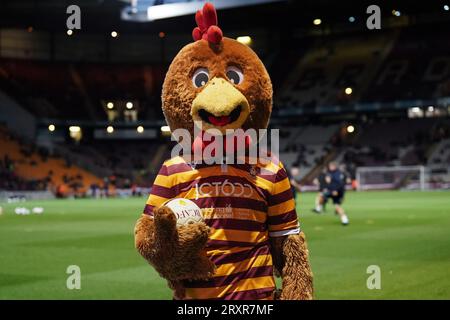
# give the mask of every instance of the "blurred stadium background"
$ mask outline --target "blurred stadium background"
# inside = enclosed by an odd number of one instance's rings
[[[274,85],[274,109],[270,127],[281,129],[280,156],[287,168],[300,167],[299,181],[305,193],[298,196],[300,218],[309,240],[318,298],[449,298],[450,240],[448,229],[450,222],[450,157],[450,1],[326,1],[219,1],[214,1],[225,36],[236,38],[254,49],[266,65]],[[171,298],[163,282],[134,251],[132,231],[134,222],[141,212],[155,175],[171,150],[170,132],[162,116],[160,96],[162,83],[168,64],[182,46],[192,41],[193,14],[177,15],[178,10],[202,7],[202,1],[107,1],[5,0],[0,3],[0,252],[0,298]],[[353,181],[345,204],[353,224],[344,230],[331,215],[315,216],[308,210],[314,206],[314,180],[328,161],[344,163]],[[65,268],[70,264],[80,264],[86,284],[78,293],[65,288]],[[365,288],[366,267],[376,263],[384,268],[386,285],[379,291]],[[368,30],[366,9],[369,4],[379,4],[382,16],[382,30]],[[68,30],[66,7],[76,3],[81,9],[81,30]],[[168,4],[172,10],[157,10]],[[175,16],[160,19],[167,12]]]

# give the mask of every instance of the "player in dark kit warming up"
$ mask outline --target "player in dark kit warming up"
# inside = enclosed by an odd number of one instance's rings
[[[337,167],[336,163],[330,162],[328,165],[328,172],[326,177],[327,183],[327,192],[324,193],[325,203],[329,199],[331,199],[335,207],[335,211],[339,215],[342,225],[349,225],[349,220],[342,206],[343,201],[345,193],[345,188],[347,180],[346,174]]]

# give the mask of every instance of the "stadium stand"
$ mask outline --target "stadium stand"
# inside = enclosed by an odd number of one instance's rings
[[[325,41],[319,38],[304,55],[300,57],[294,65],[285,82],[281,87],[277,99],[277,105],[285,107],[302,107],[306,109],[314,109],[318,107],[333,106],[337,104],[344,105],[356,100],[366,88],[370,86],[370,80],[379,68],[383,59],[388,53],[395,39],[395,33],[387,32],[370,37],[358,36],[337,36]],[[351,98],[344,93],[345,87],[353,87],[354,93]]]
[[[371,84],[370,90],[367,90],[362,98],[363,101],[374,102],[388,102],[399,100],[427,99],[449,95],[449,82],[447,73],[448,57],[450,54],[450,46],[447,40],[448,37],[445,26],[434,25],[430,26],[411,27],[403,29],[393,47],[379,69]]]
[[[154,110],[160,103],[158,98],[163,77],[164,71],[162,67],[106,64],[53,62],[12,59],[3,59],[0,63],[0,83],[4,89],[31,112],[41,118],[83,120],[107,120],[106,107],[107,101],[121,100],[126,101],[130,100],[137,101],[134,108],[139,108],[145,119],[147,110]],[[153,107],[148,107],[150,102]],[[149,116],[154,113],[148,112]]]
[[[450,46],[447,40],[446,25],[423,25],[401,28],[387,28],[371,34],[360,32],[351,33],[341,32],[320,35],[305,35],[300,42],[293,43],[288,39],[281,39],[281,46],[269,54],[263,54],[275,88],[274,105],[274,118],[290,121],[288,125],[281,126],[280,157],[287,168],[300,167],[299,180],[309,185],[326,162],[333,159],[347,164],[347,167],[388,165],[393,166],[426,165],[442,179],[448,179],[449,149],[449,119],[433,117],[424,112],[423,118],[407,119],[408,108],[419,106],[425,111],[429,99],[443,99],[450,96],[449,64]],[[163,116],[160,110],[160,93],[166,67],[165,63],[105,62],[8,58],[0,60],[0,88],[34,115],[41,132],[50,123],[61,123],[61,127],[72,121],[83,121],[91,127],[128,124],[134,126],[149,123],[159,131]],[[162,161],[169,157],[170,145],[167,138],[158,137],[140,140],[123,140],[84,138],[77,144],[72,144],[68,136],[61,136],[60,140],[49,142],[48,148],[32,147],[33,143],[24,144],[17,136],[10,138],[3,127],[1,156],[10,156],[2,160],[2,176],[12,183],[34,189],[51,188],[61,184],[72,185],[71,191],[84,193],[93,185],[113,184],[120,188],[136,184],[149,188]],[[330,114],[344,114],[357,128],[353,134],[342,133],[347,121],[337,117],[330,119]],[[386,103],[389,111],[396,110],[392,118],[376,115],[378,103]],[[132,101],[136,117],[129,120],[124,112],[127,101]],[[295,117],[285,114],[284,110],[294,110]],[[114,110],[108,110],[107,102],[114,102]],[[362,121],[358,114],[363,112],[366,120]],[[347,87],[352,89],[351,95],[344,92]],[[30,152],[25,154],[20,150],[32,148]],[[443,112],[439,116],[448,115],[448,110]],[[303,115],[311,117],[302,120]]]
[[[86,193],[91,185],[104,186],[104,181],[93,174],[79,167],[72,165],[70,158],[63,158],[62,156],[49,154],[45,148],[38,148],[32,144],[26,143],[10,133],[3,127],[0,128],[0,143],[1,173],[3,177],[7,177],[1,188],[8,190],[43,190],[50,189],[60,196],[69,195],[79,196]]]
[[[377,165],[407,165],[426,164],[428,151],[437,140],[438,145],[443,137],[438,137],[434,134],[441,125],[448,125],[448,121],[436,122],[435,119],[413,119],[408,120],[386,121],[376,122],[359,127],[362,131],[354,141],[348,146],[343,147],[341,152],[337,159],[346,162],[352,162],[356,165],[364,166]]]
[[[445,163],[450,163],[450,139],[444,139],[438,143],[432,152],[428,160],[428,165],[439,165]]]
[[[49,118],[58,118],[64,116],[70,119],[86,119],[87,112],[84,106],[82,97],[73,82],[70,75],[68,68],[62,65],[53,63],[22,60],[3,60],[0,65],[2,78],[2,82],[8,90],[8,94],[12,95],[17,100],[32,113],[40,117]]]
[[[300,175],[295,178],[301,179],[317,166],[323,164],[325,158],[332,149],[330,142],[332,137],[338,131],[338,125],[321,126],[310,125],[303,127],[285,127],[280,134],[280,157],[287,168],[294,166],[301,168]]]
[[[95,165],[90,168],[100,176],[107,177],[114,176],[115,186],[119,188],[126,188],[135,182],[142,187],[150,187],[162,162],[170,156],[170,143],[165,139],[160,140],[126,141],[114,140],[100,143],[95,141],[78,145],[73,145],[66,147],[71,154],[75,157],[81,157],[80,161],[84,163],[83,159],[90,160],[89,163]],[[64,144],[59,146],[64,149]]]

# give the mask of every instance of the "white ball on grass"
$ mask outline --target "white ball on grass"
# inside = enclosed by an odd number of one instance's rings
[[[37,214],[42,214],[44,211],[45,210],[41,207],[35,207],[32,209],[32,213]]]
[[[19,215],[28,215],[30,214],[30,210],[24,207],[16,207],[15,209],[15,213]]]

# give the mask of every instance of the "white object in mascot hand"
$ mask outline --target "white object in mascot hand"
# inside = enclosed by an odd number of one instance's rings
[[[177,226],[179,226],[193,223],[202,222],[203,220],[201,210],[193,201],[186,199],[180,198],[176,198],[166,202],[164,205],[168,207],[172,210],[175,215],[177,219]]]

